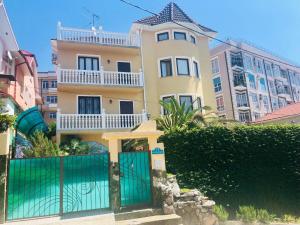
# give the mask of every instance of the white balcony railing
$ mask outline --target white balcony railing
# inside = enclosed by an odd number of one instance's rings
[[[84,29],[80,29],[63,27],[62,28],[61,23],[58,23],[57,35],[57,39],[59,40],[66,41],[71,41],[75,42],[95,44],[104,45],[114,46],[135,47],[140,47],[140,38],[138,34],[124,33],[106,32],[101,29],[98,30],[94,28],[90,29],[92,30]]]
[[[130,129],[147,120],[147,116],[144,112],[141,114],[63,114],[57,113],[57,130],[93,130],[116,129]]]
[[[118,86],[141,87],[144,85],[143,79],[143,75],[142,71],[138,72],[139,73],[127,72],[104,71],[102,69],[99,71],[80,70],[68,69],[62,69],[58,68],[58,83],[65,84],[74,84],[93,85],[97,85]]]

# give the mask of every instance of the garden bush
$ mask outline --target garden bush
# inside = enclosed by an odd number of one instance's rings
[[[257,214],[256,209],[252,206],[240,206],[237,212],[236,213],[236,218],[246,223],[251,223],[255,222],[257,218]]]
[[[274,214],[270,214],[267,210],[263,209],[258,209],[257,212],[257,221],[265,224],[268,224],[274,221],[276,216]]]
[[[229,214],[225,208],[221,205],[215,205],[213,208],[213,213],[217,216],[219,220],[223,222],[228,220]]]
[[[294,125],[279,125],[251,126],[241,125],[239,126],[210,126],[206,128],[202,128],[184,129],[167,133],[160,139],[165,143],[167,170],[171,173],[176,174],[180,185],[189,188],[197,188],[215,200],[220,204],[228,206],[229,211],[234,213],[240,205],[252,205],[256,208],[263,208],[280,216],[285,213],[299,215],[300,199],[300,126]]]

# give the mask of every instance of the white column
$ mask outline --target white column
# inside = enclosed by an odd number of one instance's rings
[[[100,68],[100,84],[103,85],[104,85],[104,68],[102,65]]]
[[[140,69],[139,71],[140,77],[139,76],[140,81],[140,86],[144,86],[144,74],[141,68]]]
[[[60,20],[57,25],[57,38],[58,40],[62,40],[62,33],[61,35],[62,26]]]
[[[106,127],[106,113],[104,107],[102,110],[102,129],[105,129]]]
[[[144,122],[148,120],[147,115],[147,113],[144,108],[142,111],[142,121]]]
[[[56,123],[56,127],[57,125],[56,130],[60,130],[61,129],[60,125],[60,121],[61,111],[58,107],[57,109],[57,114]]]

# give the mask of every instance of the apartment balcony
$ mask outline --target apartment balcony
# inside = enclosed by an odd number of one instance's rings
[[[234,88],[237,90],[242,91],[247,89],[247,85],[245,80],[243,79],[235,79],[234,77]]]
[[[58,68],[57,75],[58,73],[58,85],[78,85],[101,86],[110,86],[130,88],[136,88],[144,86],[144,80],[143,73],[140,69],[140,72],[127,72],[105,71],[102,69],[99,71],[80,70],[72,69],[62,69]]]
[[[140,38],[138,34],[117,33],[113,32],[106,32],[101,29],[97,29],[93,28],[89,30],[87,29],[78,29],[74,28],[62,27],[60,23],[58,23],[57,34],[57,40],[64,41],[81,43],[90,44],[103,45],[108,46],[131,47],[140,47]]]
[[[64,131],[72,131],[81,130],[85,131],[106,130],[114,130],[130,129],[142,123],[143,122],[147,121],[147,115],[144,111],[140,114],[83,114],[63,114],[57,113],[57,130]]]

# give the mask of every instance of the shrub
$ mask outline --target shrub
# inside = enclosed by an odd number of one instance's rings
[[[256,209],[252,206],[240,206],[236,214],[237,219],[238,219],[246,223],[252,223],[256,221],[257,215]]]
[[[281,219],[283,221],[281,222],[288,223],[295,223],[296,221],[296,217],[290,214],[284,214]]]
[[[217,205],[213,206],[213,213],[217,216],[219,220],[223,222],[228,220],[229,214],[225,208],[221,205]]]
[[[258,209],[257,212],[257,220],[262,223],[269,224],[269,223],[274,221],[275,217],[275,215],[274,214],[270,214],[267,210],[263,209]]]

